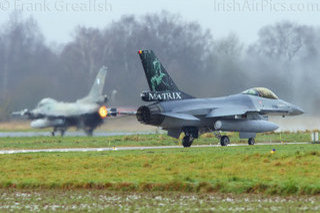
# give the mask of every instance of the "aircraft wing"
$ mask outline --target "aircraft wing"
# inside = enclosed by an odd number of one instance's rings
[[[255,110],[243,108],[235,107],[225,107],[221,108],[216,108],[211,110],[206,116],[206,118],[226,117],[227,117],[239,115],[244,115],[248,113],[257,113],[261,114],[278,113],[288,113],[288,110],[284,109],[271,109]]]
[[[206,118],[224,117],[226,117],[238,115],[243,115],[249,112],[253,112],[248,110],[248,109],[236,107],[224,107],[222,108],[216,108],[212,110],[211,111],[211,112],[206,115]]]
[[[290,112],[286,109],[262,109],[264,110],[260,110],[261,115],[262,114],[277,113],[285,113],[286,114]]]

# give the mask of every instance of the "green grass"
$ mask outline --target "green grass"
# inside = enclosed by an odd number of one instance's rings
[[[130,136],[122,136],[100,137],[15,137],[0,138],[0,150],[13,149],[34,149],[57,148],[95,148],[99,147],[128,146],[146,146],[169,145],[175,145],[174,140],[164,135],[134,135]]]
[[[123,136],[101,137],[19,137],[15,138],[9,137],[0,139],[0,150],[13,149],[34,149],[57,148],[83,148],[92,147],[90,148],[121,146],[149,146],[172,145],[176,145],[180,143],[178,139],[171,138],[165,135],[153,134],[155,135],[139,135]],[[258,142],[305,142],[310,141],[310,133],[306,132],[293,133],[287,132],[285,133],[274,133],[258,134],[256,140]],[[209,144],[218,144],[219,140],[212,135],[214,134],[206,134],[194,141],[194,145]],[[232,143],[247,143],[247,140],[240,140],[237,133],[228,133]]]
[[[60,211],[103,212],[272,212],[297,212],[316,211],[320,209],[320,198],[317,196],[310,197],[302,196],[293,196],[287,197],[256,195],[244,195],[209,193],[185,193],[173,192],[165,193],[161,192],[133,193],[112,192],[103,190],[0,190],[0,211],[11,211],[15,212],[20,211],[27,212]]]
[[[136,192],[163,191],[198,192],[245,193],[258,193],[284,195],[301,194],[311,195],[320,194],[320,145],[305,144],[307,145],[286,145],[200,148],[163,150],[97,152],[87,153],[47,153],[4,155],[0,155],[0,188],[63,189],[103,189],[119,191],[132,191]],[[270,151],[275,148],[276,152],[272,155]]]

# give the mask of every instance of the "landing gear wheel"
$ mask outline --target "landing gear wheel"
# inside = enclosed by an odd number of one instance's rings
[[[89,135],[90,137],[93,136],[93,129],[89,129],[85,130],[85,131],[88,137]]]
[[[51,133],[52,137],[53,135],[54,137],[57,130],[57,127],[54,127],[52,132]]]
[[[60,130],[60,134],[62,138],[63,137],[65,133],[65,130]]]
[[[221,146],[227,146],[230,142],[230,140],[228,136],[223,136],[220,138],[220,142]]]
[[[185,136],[182,141],[183,148],[184,147],[190,147],[191,146],[193,142],[193,138],[189,136]]]
[[[254,145],[255,143],[255,138],[249,138],[248,141],[249,146],[250,145]]]

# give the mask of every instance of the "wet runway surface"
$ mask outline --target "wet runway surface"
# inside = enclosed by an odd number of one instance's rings
[[[30,153],[43,153],[64,152],[94,152],[113,151],[134,150],[140,150],[171,149],[183,149],[183,147],[181,146],[151,146],[147,147],[117,147],[95,148],[67,148],[47,149],[43,149],[21,150],[4,150],[0,151],[0,154],[11,154]],[[279,145],[300,144],[309,144],[305,142],[298,142],[296,143],[260,143],[255,145],[255,146],[268,145]],[[193,148],[201,148],[218,147],[222,147],[219,145],[197,145],[195,146],[190,147]],[[241,146],[248,146],[248,144],[232,144],[228,146],[234,147]]]
[[[28,137],[47,136],[52,136],[50,132],[0,132],[0,138],[3,137]],[[143,134],[154,134],[154,132],[94,132],[93,136],[98,137],[118,136],[132,135]],[[75,136],[79,137],[83,137],[87,136],[84,132],[78,131],[74,131],[76,132],[66,132],[64,136],[68,136],[75,137]],[[60,137],[60,133],[56,133],[56,136]]]

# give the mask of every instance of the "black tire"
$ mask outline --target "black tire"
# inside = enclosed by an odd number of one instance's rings
[[[249,146],[250,145],[254,145],[255,143],[255,138],[249,138],[248,141]]]
[[[93,129],[88,129],[85,131],[87,135],[88,136],[90,137],[93,136]]]
[[[182,141],[183,148],[184,146],[186,148],[191,146],[193,142],[193,138],[192,140],[190,136],[185,136]]]
[[[221,146],[227,146],[230,142],[230,140],[228,136],[223,136],[220,138],[220,142]]]

